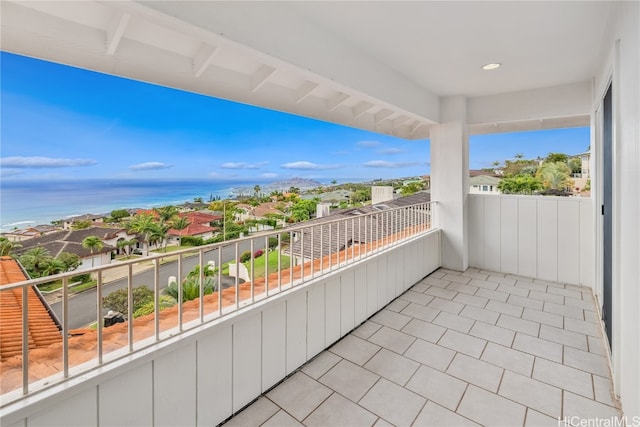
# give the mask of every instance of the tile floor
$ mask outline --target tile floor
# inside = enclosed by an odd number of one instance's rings
[[[613,396],[605,346],[597,319],[594,300],[589,289],[536,280],[471,268],[463,273],[440,269],[415,285],[385,308],[227,422],[224,426],[478,426],[555,426],[576,425],[594,418],[611,419],[622,414]]]

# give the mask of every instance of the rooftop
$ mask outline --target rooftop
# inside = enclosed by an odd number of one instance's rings
[[[23,294],[21,289],[12,289],[0,292],[0,361],[4,361],[9,358],[22,354],[22,318]],[[53,344],[61,342],[62,338],[57,325],[50,315],[47,308],[31,285],[27,290],[28,312],[28,346],[30,350],[47,347]],[[29,279],[17,261],[9,257],[0,257],[0,285],[4,285]]]
[[[441,268],[422,280],[338,342],[305,365],[227,422],[226,426],[323,425],[481,425],[558,426],[558,420],[572,417],[609,419],[621,415],[618,403],[613,397],[607,354],[591,289],[470,268],[462,273]]]

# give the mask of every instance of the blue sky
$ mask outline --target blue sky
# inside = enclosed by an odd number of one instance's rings
[[[227,181],[272,181],[294,177],[324,180],[351,178],[366,179],[423,175],[429,173],[429,140],[411,141],[138,82],[1,52],[1,170],[3,180],[81,179],[98,178],[194,178]],[[549,131],[477,136],[471,139],[470,168],[489,167],[493,161],[512,158],[517,153],[533,158],[552,152],[583,153],[589,144],[589,129],[582,128]]]

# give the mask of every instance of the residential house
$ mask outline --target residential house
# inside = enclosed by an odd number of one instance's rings
[[[87,214],[76,216],[68,218],[63,220],[63,228],[67,230],[72,228],[76,222],[88,222],[94,225],[99,225],[103,223],[105,215]]]
[[[95,345],[114,342],[95,333],[82,343],[91,366],[47,365],[57,377],[36,377],[35,386],[29,381],[2,403],[2,425],[197,425],[218,425],[255,401],[235,422],[268,412],[259,422],[341,424],[355,416],[365,424],[459,424],[472,420],[481,425],[558,424],[558,420],[618,423],[620,414],[640,417],[640,312],[640,262],[640,133],[640,2],[629,1],[550,2],[32,2],[2,1],[2,50],[300,115],[406,139],[430,139],[430,156],[416,149],[416,162],[429,160],[435,226],[352,264],[341,265],[280,292],[278,286],[257,302],[255,288],[225,288],[217,311],[204,313],[188,303],[171,318],[172,329],[161,329],[156,315],[141,343],[124,326],[116,331],[125,341],[116,358],[96,358]],[[592,151],[592,198],[574,198],[469,194],[469,135],[562,128],[589,125]],[[365,366],[375,370],[371,386],[348,399],[339,381]],[[524,370],[504,361],[514,355],[529,362]],[[408,365],[416,368],[409,376],[390,378]],[[319,369],[332,374],[334,381],[317,381]],[[427,390],[431,378],[449,385]],[[186,313],[197,326],[184,330]],[[290,286],[301,268],[290,270]],[[314,360],[328,346],[333,350]]]
[[[219,227],[212,226],[211,223],[222,220],[222,216],[207,213],[199,211],[191,211],[178,214],[178,216],[187,219],[189,223],[187,227],[181,230],[171,229],[168,232],[168,242],[180,244],[180,239],[185,236],[195,237],[199,237],[205,240],[210,238],[219,232]]]
[[[499,194],[498,185],[502,179],[489,175],[476,175],[469,178],[470,184],[470,194]]]
[[[89,227],[89,228],[77,230],[64,230],[33,238],[29,240],[22,242],[22,247],[15,251],[20,254],[36,247],[42,247],[48,250],[52,257],[56,257],[65,251],[80,256],[82,263],[78,269],[82,269],[97,266],[111,264],[112,255],[121,250],[117,248],[117,242],[123,240],[131,240],[135,238],[140,241],[136,234],[130,234],[126,229],[122,229],[103,227]],[[102,241],[104,245],[101,249],[92,251],[82,246],[83,239],[90,236],[96,236]],[[138,242],[138,246],[142,243]]]
[[[15,230],[1,234],[1,236],[6,238],[10,241],[17,242],[52,233],[61,230],[57,227],[48,225],[36,225],[38,226],[29,227]]]

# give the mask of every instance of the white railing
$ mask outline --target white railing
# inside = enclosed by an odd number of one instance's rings
[[[71,297],[69,281],[78,271],[1,286],[0,292],[22,289],[22,354],[0,361],[2,377],[2,406],[66,380],[149,347],[169,338],[236,311],[380,253],[426,233],[434,228],[433,202],[363,213],[357,211],[324,219],[319,219],[285,229],[216,244],[190,248],[84,270],[97,278],[96,289]],[[58,313],[62,326],[60,343],[49,348],[43,353],[37,348],[30,348],[28,288],[57,280],[62,282]],[[103,326],[103,297],[115,291],[119,285],[126,290],[126,321],[109,327]],[[152,287],[153,309],[137,318],[134,310],[134,289],[150,283]],[[244,251],[251,252],[246,262],[249,281],[225,275],[225,264],[238,262]],[[184,284],[177,287],[177,301],[173,307],[164,308],[166,283],[172,279]],[[194,289],[187,286],[195,281],[198,293],[195,299],[188,301]],[[205,295],[205,285],[213,282],[213,292]],[[49,367],[49,376],[42,375],[43,366]],[[20,374],[21,381],[8,381]],[[95,330],[87,329],[87,323],[93,323]],[[87,312],[91,313],[91,321],[86,321]],[[60,353],[52,358],[52,350]],[[217,268],[211,269],[212,260]],[[264,254],[256,257],[258,250]],[[264,266],[257,267],[264,260]],[[123,271],[122,277],[116,272]]]

